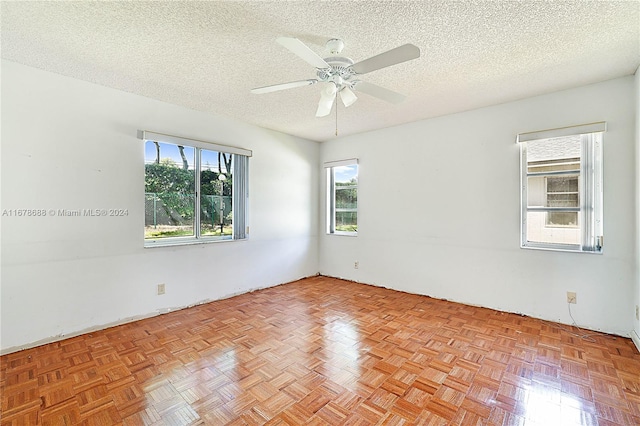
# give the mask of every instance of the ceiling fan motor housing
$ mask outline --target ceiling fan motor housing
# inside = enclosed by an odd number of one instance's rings
[[[330,53],[334,55],[340,54],[342,50],[344,47],[344,42],[340,39],[335,39],[335,38],[327,41],[326,46]]]
[[[327,82],[334,82],[339,89],[344,85],[345,81],[349,80],[355,74],[350,67],[354,64],[354,61],[346,57],[330,57],[324,59],[326,63],[330,65],[330,68],[320,69],[316,73],[320,81]]]

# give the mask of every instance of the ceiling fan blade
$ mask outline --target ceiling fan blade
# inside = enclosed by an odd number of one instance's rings
[[[267,86],[251,89],[250,93],[256,94],[260,94],[273,92],[287,89],[305,86],[314,84],[319,80],[311,79],[306,80],[297,81],[279,84]]]
[[[406,97],[406,96],[374,84],[362,81],[358,81],[352,86],[355,90],[378,98],[386,101],[392,103],[396,104],[402,102]]]
[[[349,87],[345,86],[344,86],[339,93],[342,101],[345,107],[348,107],[352,105],[357,99],[357,97]]]
[[[336,95],[337,89],[334,83],[328,83],[325,88],[323,88],[321,92],[321,96],[316,113],[316,117],[323,117],[328,115],[331,111]]]
[[[329,68],[330,66],[318,55],[300,40],[296,38],[280,37],[276,41],[283,46],[313,66],[320,69]]]
[[[410,60],[418,58],[420,55],[420,49],[416,46],[412,44],[405,44],[362,61],[355,64],[350,67],[356,74],[364,74],[386,67],[404,62]]]

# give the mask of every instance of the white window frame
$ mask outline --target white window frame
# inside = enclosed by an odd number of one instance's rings
[[[598,122],[589,124],[518,134],[517,141],[520,147],[521,191],[521,248],[593,253],[603,253],[603,167],[602,163],[603,149],[603,134],[606,130],[606,122]],[[576,208],[538,207],[529,207],[527,194],[528,178],[533,174],[528,172],[527,155],[527,141],[556,138],[579,135],[581,142],[581,157],[579,178],[580,206]],[[528,241],[527,234],[527,213],[532,211],[551,212],[555,211],[578,212],[581,233],[580,244],[559,244]],[[541,172],[547,175],[560,175],[569,173],[560,171],[551,173]]]
[[[338,231],[335,226],[336,220],[335,194],[334,169],[338,167],[356,165],[358,168],[358,176],[360,171],[359,166],[358,159],[348,159],[346,160],[333,161],[324,163],[324,167],[326,170],[327,179],[326,220],[326,234],[333,235],[357,236],[358,231]],[[357,218],[358,216],[358,202],[356,202],[356,209],[354,209]],[[356,193],[358,193],[358,188],[356,185]]]
[[[252,151],[242,148],[227,146],[215,143],[181,137],[143,130],[138,130],[137,137],[145,142],[150,141],[184,146],[194,148],[195,152],[195,168],[194,172],[195,178],[194,235],[190,236],[171,237],[152,239],[144,239],[144,247],[155,247],[198,244],[216,242],[245,240],[249,236],[248,213],[248,160],[252,155]],[[232,194],[233,210],[233,230],[231,238],[224,238],[201,235],[200,224],[200,150],[216,151],[234,155],[232,174],[234,178]]]

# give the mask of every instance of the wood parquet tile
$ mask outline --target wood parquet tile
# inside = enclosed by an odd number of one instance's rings
[[[0,357],[1,426],[26,425],[506,425],[548,426],[559,425],[640,425],[640,355],[629,339],[595,333],[589,340],[581,339],[550,322],[324,277],[315,277],[100,331]]]

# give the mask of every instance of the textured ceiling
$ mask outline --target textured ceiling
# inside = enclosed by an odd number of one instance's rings
[[[311,66],[274,41],[279,37],[297,37],[324,58],[326,39],[341,38],[346,43],[342,53],[356,62],[409,42],[421,48],[421,58],[363,75],[361,79],[407,95],[405,102],[396,105],[362,94],[350,108],[338,107],[338,130],[342,136],[518,99],[633,74],[640,63],[640,1],[410,1],[191,2],[187,1],[147,2],[2,2],[2,58],[167,102],[227,116],[253,124],[318,141],[334,138],[336,119],[334,112],[323,118],[315,118],[320,84],[260,95],[250,94],[250,88],[316,77]]]

